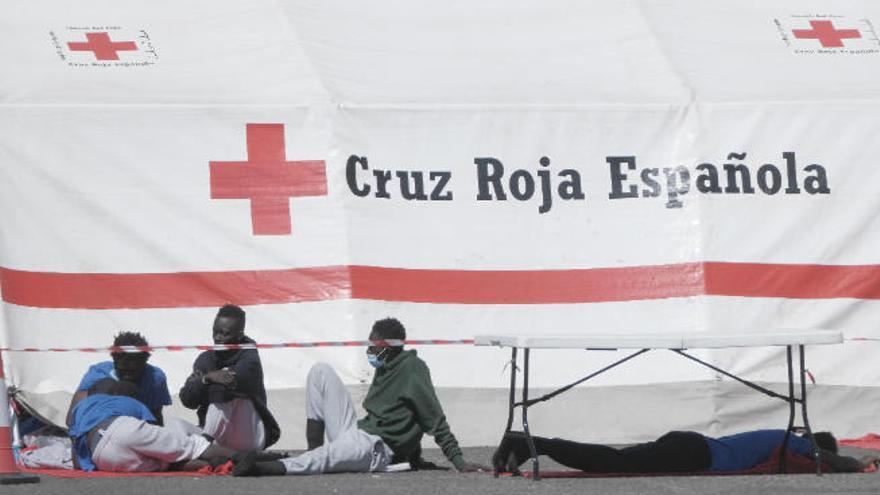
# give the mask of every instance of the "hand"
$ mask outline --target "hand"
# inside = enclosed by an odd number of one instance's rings
[[[461,468],[457,469],[458,472],[462,473],[481,472],[479,473],[491,471],[489,467],[479,464],[465,461]]]
[[[209,372],[203,375],[203,381],[210,383],[214,383],[222,385],[228,388],[234,387],[236,379],[236,375],[234,371],[227,368],[222,369]]]

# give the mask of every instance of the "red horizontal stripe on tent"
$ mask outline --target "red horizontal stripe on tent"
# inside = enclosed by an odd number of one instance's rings
[[[351,266],[352,298],[357,299],[434,303],[490,304],[540,304],[621,301],[693,296],[702,294],[702,269],[699,263],[634,267],[563,270],[504,271],[428,270]]]
[[[24,306],[55,308],[104,309],[131,308],[208,307],[233,302],[244,305],[316,301],[348,298],[350,293],[348,268],[343,266],[249,271],[126,274],[32,272],[0,268],[0,289],[4,301]]]
[[[548,304],[643,300],[704,295],[752,297],[880,299],[880,265],[853,265],[845,266],[706,262],[630,267],[559,270],[448,270],[410,269],[364,266],[336,266],[273,270],[136,274],[106,274],[33,272],[0,268],[0,288],[4,302],[33,307],[93,309],[189,307],[210,307],[232,302],[243,305],[350,299],[435,303],[482,304]]]
[[[723,296],[768,297],[803,299],[848,298],[863,299],[880,299],[880,265],[823,265],[704,262],[706,294]]]

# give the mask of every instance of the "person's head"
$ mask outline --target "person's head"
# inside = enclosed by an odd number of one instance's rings
[[[240,343],[244,340],[245,317],[245,311],[237,305],[227,304],[219,309],[213,324],[213,340],[215,344],[235,344]]]
[[[370,333],[369,340],[373,341],[378,340],[406,340],[406,331],[404,327],[397,319],[389,317],[375,322]],[[402,346],[387,347],[383,346],[372,345],[367,348],[367,353],[368,359],[373,366],[378,368],[394,359],[403,350]]]
[[[106,378],[101,380],[100,380],[91,386],[88,391],[89,396],[100,394],[120,396],[125,396],[135,398],[138,392],[138,388],[133,382],[122,380],[117,381],[111,378]]]
[[[138,383],[143,375],[150,355],[148,352],[113,352],[111,355],[113,361],[114,369],[119,380]],[[135,332],[123,331],[116,335],[113,342],[113,346],[148,346],[147,340],[139,333]]]
[[[815,441],[817,446],[822,449],[834,453],[838,453],[838,444],[836,439],[832,433],[827,431],[813,433],[812,437]]]

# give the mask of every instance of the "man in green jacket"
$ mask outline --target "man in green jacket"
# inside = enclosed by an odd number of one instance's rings
[[[433,436],[447,458],[460,473],[488,469],[465,461],[455,437],[452,433],[435,392],[427,365],[411,350],[404,351],[402,346],[374,346],[367,348],[367,358],[376,370],[363,405],[368,415],[357,422],[353,401],[333,368],[323,363],[314,364],[307,377],[307,422],[306,433],[309,450],[299,456],[270,462],[257,462],[254,455],[247,455],[234,467],[233,475],[248,476],[384,471],[391,464],[407,462],[415,469],[431,467],[421,459],[420,443],[424,433]],[[406,340],[405,328],[397,319],[387,318],[375,323],[369,337],[370,341],[391,340]]]

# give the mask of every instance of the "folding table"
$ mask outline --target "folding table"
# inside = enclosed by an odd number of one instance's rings
[[[528,424],[528,408],[533,404],[547,400],[632,359],[653,350],[667,350],[698,363],[764,394],[789,403],[789,420],[782,451],[781,469],[784,473],[784,455],[795,420],[796,406],[800,405],[805,431],[812,437],[807,411],[805,346],[843,343],[842,333],[836,331],[809,329],[783,329],[761,332],[712,332],[574,335],[540,336],[508,335],[477,335],[473,343],[478,346],[511,347],[511,368],[508,418],[505,433],[511,431],[515,408],[521,406],[523,429],[532,458],[533,479],[540,479],[538,457]],[[537,398],[529,399],[529,358],[531,349],[568,349],[609,350],[632,349],[637,351],[572,383]],[[788,374],[788,395],[783,395],[735,375],[686,352],[690,349],[706,349],[760,347],[785,346]],[[516,401],[517,367],[518,349],[523,349],[523,383],[520,401]],[[800,397],[795,396],[794,374],[792,353],[794,347],[798,347],[799,365]],[[820,452],[814,440],[812,454],[816,462],[817,474],[821,474]]]

